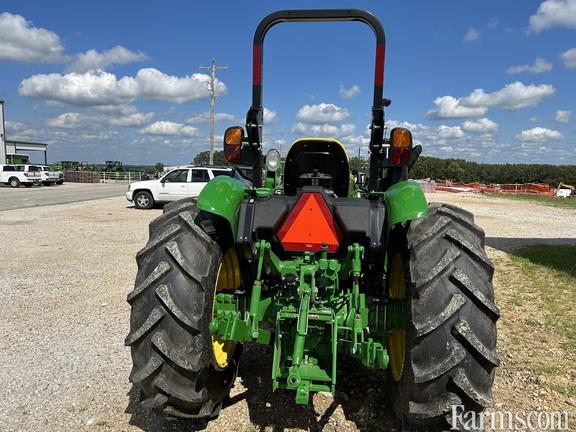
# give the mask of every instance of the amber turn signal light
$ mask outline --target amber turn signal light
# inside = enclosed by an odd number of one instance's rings
[[[227,161],[231,163],[240,163],[241,159],[241,150],[242,144],[244,137],[244,132],[243,128],[239,126],[234,126],[236,127],[231,127],[226,130],[224,136],[224,150],[225,156]]]
[[[399,148],[412,148],[412,134],[408,129],[404,128],[394,128],[391,132],[390,139],[392,147]]]

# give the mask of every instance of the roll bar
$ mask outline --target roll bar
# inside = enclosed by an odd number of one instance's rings
[[[358,21],[367,24],[374,32],[376,39],[376,47],[371,129],[370,152],[369,190],[373,191],[377,189],[378,172],[384,132],[383,90],[385,44],[385,35],[382,25],[374,15],[367,11],[355,9],[340,9],[318,10],[285,10],[272,13],[262,20],[255,31],[253,43],[253,69],[252,104],[246,116],[246,128],[248,141],[254,152],[254,184],[261,184],[261,146],[263,117],[262,94],[263,54],[263,43],[268,30],[278,23],[287,22],[322,22],[345,21]]]

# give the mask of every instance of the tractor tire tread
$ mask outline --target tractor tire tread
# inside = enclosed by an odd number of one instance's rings
[[[217,416],[233,384],[237,371],[240,350],[236,351],[227,368],[218,368],[213,361],[211,336],[207,328],[213,315],[211,307],[218,270],[222,255],[220,247],[194,222],[198,212],[192,202],[170,206],[167,211],[152,223],[149,242],[137,255],[138,272],[134,290],[126,297],[132,308],[130,331],[124,342],[131,347],[133,366],[129,380],[140,387],[143,395],[143,406],[153,409],[170,418],[192,419],[203,423]]]
[[[453,405],[464,405],[466,410],[480,411],[492,403],[492,386],[494,378],[494,369],[500,364],[496,348],[496,322],[501,313],[494,302],[492,280],[494,268],[484,250],[484,232],[475,223],[471,213],[450,205],[431,203],[428,217],[411,222],[406,229],[406,241],[409,264],[407,279],[411,288],[410,303],[411,320],[408,329],[405,370],[401,380],[397,385],[398,401],[393,404],[397,414],[414,430],[432,430],[449,429],[447,417]]]
[[[183,199],[165,204],[163,208],[163,214],[152,221],[149,225],[149,235],[151,237],[157,234],[158,230],[170,223],[168,221],[178,218],[181,213],[185,211],[193,211],[196,206],[196,198],[185,198]]]

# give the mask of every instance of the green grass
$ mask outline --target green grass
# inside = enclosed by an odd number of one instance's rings
[[[546,320],[545,325],[561,335],[567,338],[569,344],[576,349],[576,311],[572,308],[576,301],[576,245],[534,245],[515,250],[512,259],[520,268],[530,286],[523,287],[525,292],[535,292],[544,305]]]
[[[551,337],[570,352],[576,351],[576,311],[573,306],[576,302],[576,245],[532,245],[514,251],[511,259],[523,275],[522,284],[510,300],[514,304],[518,303],[523,310],[521,319],[525,325],[524,330],[531,334],[531,342],[542,347],[549,347]],[[572,360],[568,358],[550,358],[546,356],[530,356],[530,368],[537,373],[537,380],[539,384],[570,398],[576,398],[576,383],[568,377],[573,376],[571,370],[573,366]],[[526,343],[525,335],[512,334],[512,343],[520,345]]]
[[[488,193],[487,195],[490,197],[513,200],[531,202],[535,203],[554,207],[563,208],[576,209],[576,198],[557,198],[539,195],[518,194],[514,195],[510,194],[506,194]]]

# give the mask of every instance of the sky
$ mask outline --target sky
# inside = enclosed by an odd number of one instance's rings
[[[243,124],[251,101],[252,37],[259,20],[277,9],[362,7],[380,18],[386,33],[384,96],[393,101],[385,113],[388,130],[396,125],[410,128],[424,155],[496,163],[531,163],[576,164],[576,0],[475,1],[301,1],[125,2],[102,0],[96,2],[3,0],[0,6],[0,99],[5,101],[6,139],[48,143],[48,161],[75,160],[102,163],[106,160],[120,160],[126,164],[189,163],[198,152],[209,149],[209,100],[207,66],[214,57],[217,64],[229,67],[217,72],[215,148],[220,149],[225,128]],[[371,29],[361,23],[340,23],[291,23],[278,25],[269,31],[264,46],[264,149],[278,148],[284,155],[293,141],[302,136],[338,137],[351,154],[367,156],[374,67],[375,40]],[[30,153],[34,161],[43,155]]]

